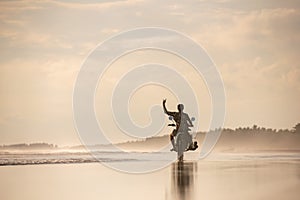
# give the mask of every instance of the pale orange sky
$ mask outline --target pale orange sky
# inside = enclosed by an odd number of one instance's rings
[[[296,0],[270,0],[264,1],[242,0],[162,1],[145,1],[141,0],[131,1],[49,1],[0,1],[0,8],[0,56],[0,144],[27,142],[46,142],[64,145],[81,143],[74,127],[72,108],[72,95],[74,83],[81,64],[93,48],[102,41],[119,32],[134,28],[148,26],[163,27],[176,30],[188,35],[204,47],[217,66],[223,79],[226,92],[226,112],[225,127],[251,126],[255,124],[262,126],[276,128],[291,128],[300,121],[300,68],[298,59],[300,50],[300,2]],[[200,130],[205,130],[209,121],[209,107],[209,100],[201,102],[202,110],[200,121]],[[139,57],[139,62],[135,63],[135,58],[128,56],[123,62],[136,64],[151,57],[147,56]],[[176,102],[174,98],[170,103],[170,109],[175,108]],[[208,94],[199,92],[199,96],[205,99]],[[204,86],[199,84],[199,91],[203,91]],[[164,98],[157,95],[153,101]],[[136,112],[136,116],[142,117],[142,113]],[[142,97],[136,96],[137,100]]]

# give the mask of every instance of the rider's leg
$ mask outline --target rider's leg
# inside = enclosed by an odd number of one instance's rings
[[[173,130],[173,131],[170,135],[170,140],[172,144],[173,148],[173,149],[170,150],[176,150],[175,141],[174,142],[174,137],[176,134],[175,135],[175,130]]]

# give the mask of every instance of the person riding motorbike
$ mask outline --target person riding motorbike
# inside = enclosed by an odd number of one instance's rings
[[[184,105],[182,104],[178,104],[177,106],[178,112],[171,112],[167,110],[166,105],[166,99],[163,100],[163,105],[164,113],[170,116],[172,116],[176,124],[176,128],[174,129],[170,135],[170,140],[172,144],[173,148],[171,151],[176,151],[176,148],[174,138],[177,134],[179,132],[183,132],[189,135],[190,137],[190,145],[188,149],[189,150],[194,150],[198,147],[196,141],[193,145],[192,138],[188,132],[190,130],[189,127],[193,127],[192,121],[191,120],[188,114],[183,112],[184,108]]]

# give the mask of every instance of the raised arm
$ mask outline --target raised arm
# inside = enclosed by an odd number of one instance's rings
[[[168,111],[165,104],[166,104],[166,99],[163,99],[163,106],[164,112],[168,115],[172,115],[173,117],[174,113],[175,112],[172,112]]]

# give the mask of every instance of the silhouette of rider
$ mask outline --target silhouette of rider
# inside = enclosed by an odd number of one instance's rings
[[[190,131],[189,127],[193,127],[192,121],[191,120],[188,114],[183,112],[184,108],[184,105],[182,104],[178,104],[177,106],[178,112],[172,112],[168,111],[165,104],[166,104],[166,99],[164,99],[163,102],[163,107],[164,111],[167,115],[172,116],[174,120],[176,123],[176,127],[170,135],[170,140],[173,146],[173,149],[170,150],[176,150],[174,139],[178,132],[184,132],[188,134],[189,129]],[[191,141],[192,143],[192,139],[191,137]]]

